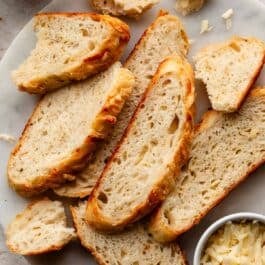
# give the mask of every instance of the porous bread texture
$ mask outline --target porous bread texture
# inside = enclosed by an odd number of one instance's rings
[[[261,41],[255,38],[233,37],[224,43],[223,43],[206,46],[195,56],[196,78],[201,79],[206,84],[207,90],[213,109],[226,112],[233,112],[239,109],[249,90],[252,86],[261,70],[265,59],[265,44]]]
[[[205,1],[206,0],[177,0],[176,5],[176,11],[181,13],[181,14],[185,16],[193,12],[198,11],[201,9]]]
[[[97,229],[111,231],[121,229],[150,212],[154,207],[164,200],[170,191],[174,188],[175,180],[182,165],[186,163],[188,156],[188,150],[193,127],[194,103],[194,79],[192,67],[181,57],[176,55],[170,57],[161,63],[141,102],[137,108],[121,141],[105,168],[88,201],[86,217],[88,222]]]
[[[252,90],[246,101],[240,110],[236,113],[226,114],[214,111],[210,111],[206,113],[196,131],[196,134],[191,147],[189,162],[182,171],[173,191],[162,204],[156,213],[152,217],[149,229],[155,239],[161,242],[171,241],[194,226],[214,207],[220,202],[252,172],[265,161],[265,141],[264,137],[265,133],[265,87]]]
[[[106,1],[98,0],[90,0],[90,3],[93,8],[100,12],[117,16],[126,16],[130,17],[137,18],[143,13],[152,7],[160,1],[158,0],[133,0],[135,1],[127,0],[104,0]]]
[[[55,187],[69,179],[67,174],[84,167],[88,157],[94,149],[96,143],[106,137],[115,123],[118,115],[129,96],[134,85],[134,78],[130,71],[124,68],[117,62],[108,69],[92,78],[82,82],[74,84],[63,89],[50,93],[43,97],[36,107],[23,132],[22,136],[11,154],[8,165],[8,177],[10,185],[17,191],[25,196],[30,196]]]
[[[29,204],[25,210],[18,214],[8,227],[6,233],[6,243],[11,252],[23,255],[34,255],[41,254],[62,249],[70,241],[76,237],[74,228],[67,228],[66,217],[63,204],[58,201],[52,201],[45,198]]]
[[[12,74],[13,80],[20,90],[35,93],[42,94],[66,85],[75,80],[82,80],[106,69],[113,63],[118,60],[130,38],[129,27],[125,23],[118,19],[103,15],[86,13],[43,13],[35,16],[34,20],[35,24],[34,28],[37,35],[37,41],[35,49],[31,52],[30,56]]]
[[[173,243],[165,245],[160,244],[155,241],[146,230],[144,224],[136,224],[120,234],[110,235],[100,233],[95,230],[85,222],[85,215],[86,203],[82,202],[76,207],[71,207],[71,211],[73,216],[74,224],[76,228],[78,236],[82,244],[87,250],[91,252],[94,257],[100,265],[146,265],[152,264],[169,265],[167,264],[183,265],[187,264],[183,255],[177,243]]]
[[[107,161],[111,155],[122,136],[144,92],[151,80],[157,69],[159,64],[167,57],[174,53],[182,54],[184,57],[187,53],[189,48],[188,39],[184,29],[179,19],[165,12],[161,12],[154,22],[145,31],[126,62],[125,65],[134,75],[136,79],[136,84],[129,99],[127,101],[123,109],[118,117],[118,121],[110,136],[97,150],[94,154],[84,170],[80,173],[76,175],[76,181],[65,185],[54,191],[59,195],[69,197],[85,197],[90,194],[96,182],[100,176],[104,168]]]

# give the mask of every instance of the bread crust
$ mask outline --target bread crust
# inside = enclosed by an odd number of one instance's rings
[[[206,210],[193,218],[186,226],[181,229],[174,229],[167,224],[163,222],[164,218],[163,219],[164,212],[162,208],[158,208],[154,213],[151,218],[149,226],[149,230],[150,232],[158,242],[166,243],[175,240],[177,237],[186,232],[196,225],[214,208],[219,204],[240,184],[253,172],[260,166],[265,163],[265,158],[260,160],[257,164],[251,166],[241,178],[227,189],[222,192],[218,198],[211,203]],[[213,125],[218,118],[223,115],[219,112],[211,110],[204,114],[202,120],[195,130],[195,136]],[[256,98],[265,97],[265,87],[258,87],[250,92],[249,97]]]
[[[97,229],[105,231],[117,231],[122,230],[125,226],[138,220],[142,217],[150,212],[157,205],[165,199],[168,194],[174,187],[176,177],[179,173],[181,167],[187,160],[189,153],[189,147],[192,135],[193,126],[194,108],[195,95],[194,88],[194,77],[192,68],[185,60],[178,55],[175,55],[164,60],[160,65],[152,81],[147,89],[130,122],[121,140],[117,146],[106,166],[90,197],[89,198],[87,206],[86,218],[87,222]],[[127,137],[132,127],[134,122],[137,118],[138,114],[141,110],[141,107],[149,96],[155,85],[160,78],[169,73],[181,78],[186,89],[184,99],[184,103],[186,111],[186,116],[182,118],[185,120],[183,129],[181,133],[182,135],[179,146],[179,149],[176,151],[174,159],[168,163],[166,172],[162,175],[150,192],[147,199],[131,211],[130,215],[125,216],[119,221],[115,221],[105,215],[99,207],[97,198],[100,187],[106,177],[106,175],[121,146]]]
[[[36,177],[34,183],[30,183],[18,181],[17,182],[9,172],[9,170],[12,166],[12,160],[26,140],[28,130],[29,130],[34,119],[39,105],[42,100],[38,103],[25,127],[17,144],[12,152],[8,162],[8,168],[7,173],[10,186],[23,196],[27,197],[36,195],[50,188],[55,188],[68,180],[68,176],[63,174],[71,173],[84,167],[89,156],[93,151],[97,143],[103,140],[116,122],[116,117],[120,112],[125,102],[129,96],[134,85],[134,78],[130,72],[127,69],[121,68],[119,73],[118,80],[113,87],[105,101],[105,103],[95,118],[92,126],[93,132],[89,135],[87,137],[82,145],[78,147],[62,161],[52,168],[47,175],[40,176]]]
[[[42,13],[35,16],[35,21],[37,21],[39,17],[46,16],[83,17],[88,17],[95,21],[99,21],[108,25],[111,31],[108,35],[108,37],[101,45],[97,53],[83,59],[84,60],[80,64],[67,69],[58,75],[56,74],[41,78],[41,77],[33,79],[27,82],[20,82],[16,77],[16,71],[13,72],[12,76],[15,83],[21,91],[25,91],[34,94],[43,94],[59,88],[68,84],[74,81],[84,80],[88,77],[98,73],[107,69],[108,67],[119,59],[125,47],[130,39],[130,30],[128,25],[120,20],[109,16],[92,13]]]
[[[10,235],[9,234],[10,232],[8,227],[6,237],[7,237],[6,242],[6,244],[9,250],[14,253],[24,255],[30,256],[44,254],[46,253],[60,250],[74,238],[75,237],[69,237],[69,240],[65,241],[66,242],[61,242],[61,244],[55,244],[50,246],[49,248],[36,250],[34,251],[23,251],[18,247],[17,247],[10,242],[9,239]],[[47,197],[43,197],[45,198],[40,199],[30,202],[26,208],[20,213],[16,216],[16,220],[23,218],[23,214],[26,212],[30,212],[35,205],[36,204],[42,202],[50,202],[50,199]]]

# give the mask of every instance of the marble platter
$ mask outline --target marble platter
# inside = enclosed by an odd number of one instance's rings
[[[199,48],[206,44],[223,40],[232,35],[254,36],[265,40],[265,5],[257,0],[209,0],[206,5],[199,13],[183,18],[183,22],[187,30],[189,37],[195,41],[191,49],[190,60]],[[32,28],[32,22],[29,22],[14,40],[0,64],[0,133],[6,133],[18,138],[38,98],[17,91],[10,78],[10,71],[16,68],[26,57],[35,44],[35,38]],[[12,218],[25,206],[27,201],[21,198],[8,187],[6,176],[6,166],[9,154],[13,147],[12,144],[0,141],[0,148],[0,261],[0,265],[44,265],[48,264],[57,265],[70,265],[75,264],[82,265],[95,264],[91,256],[76,243],[72,243],[61,252],[33,258],[26,258],[8,253],[4,243],[4,230]],[[203,231],[214,221],[224,215],[240,211],[250,211],[265,214],[265,201],[264,197],[265,185],[265,167],[261,167],[246,181],[216,208],[196,227],[181,237],[179,241],[191,264],[195,245]],[[127,56],[145,28],[155,17],[160,8],[166,9],[175,14],[174,8],[175,0],[162,0],[160,4],[147,13],[138,21],[127,20],[131,27],[132,37],[123,59]],[[87,0],[55,0],[46,7],[44,11],[89,11]],[[197,119],[199,120],[202,114],[209,106],[203,87],[197,86]],[[234,8],[233,26],[231,30],[227,31],[221,15],[229,8]],[[200,36],[200,23],[202,19],[208,19],[210,24],[215,28],[210,32]],[[256,83],[265,85],[265,69]]]

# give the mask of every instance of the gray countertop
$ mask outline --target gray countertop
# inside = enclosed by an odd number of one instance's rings
[[[17,34],[23,27],[31,18],[34,14],[40,10],[52,0],[0,0],[0,40],[1,38],[0,47],[0,61],[3,56],[6,50],[9,46],[11,42]],[[265,4],[265,0],[260,0],[263,1]]]
[[[17,34],[30,19],[33,15],[47,5],[52,0],[0,0],[0,37],[1,41],[0,44],[0,59],[2,58],[6,50],[9,46],[11,42]]]

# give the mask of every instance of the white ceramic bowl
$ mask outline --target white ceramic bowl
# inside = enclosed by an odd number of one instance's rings
[[[194,255],[193,265],[200,265],[200,261],[204,250],[208,241],[209,237],[213,234],[221,227],[230,221],[251,220],[256,220],[260,222],[265,224],[265,216],[261,214],[252,213],[248,212],[243,212],[241,213],[237,213],[226,216],[218,220],[209,227],[202,235],[196,247]]]

